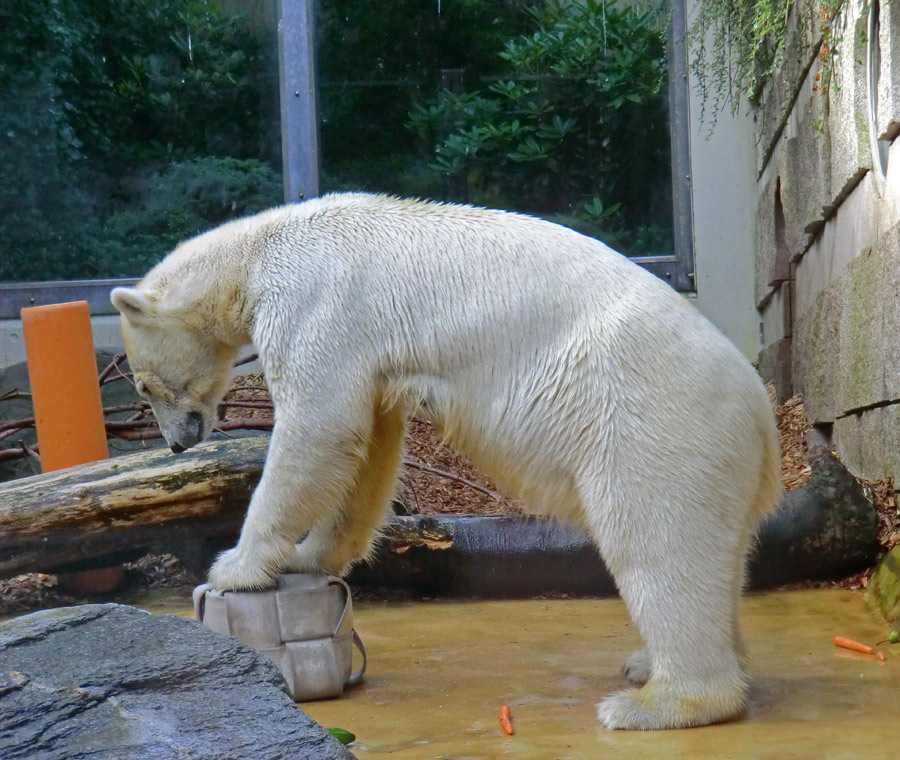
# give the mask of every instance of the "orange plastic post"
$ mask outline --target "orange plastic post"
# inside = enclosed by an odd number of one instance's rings
[[[107,458],[108,451],[88,305],[85,301],[21,309],[21,314],[42,470],[47,472]]]

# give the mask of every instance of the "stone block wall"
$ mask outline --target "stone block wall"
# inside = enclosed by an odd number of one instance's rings
[[[790,46],[783,65],[763,91],[757,111],[757,239],[755,300],[761,316],[760,372],[774,382],[780,399],[800,392],[812,422],[832,431],[833,440],[848,467],[858,475],[875,479],[892,477],[900,483],[900,140],[894,141],[900,130],[900,3],[872,0],[844,0],[830,25],[823,25],[821,0],[799,0],[793,12]],[[830,71],[831,85],[824,93],[820,83]],[[879,22],[870,35],[870,15]]]

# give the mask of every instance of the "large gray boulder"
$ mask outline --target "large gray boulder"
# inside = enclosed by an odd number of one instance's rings
[[[241,760],[289,759],[322,760],[353,758],[348,751],[293,703],[275,666],[266,657],[230,637],[217,634],[195,621],[170,615],[153,615],[134,608],[111,603],[41,611],[0,624],[0,758],[7,760],[149,760]]]

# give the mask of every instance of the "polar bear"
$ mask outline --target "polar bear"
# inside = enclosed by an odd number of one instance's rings
[[[654,276],[595,240],[544,220],[496,210],[352,193],[331,195],[234,221],[181,244],[134,288],[116,288],[112,294],[138,391],[149,401],[172,451],[181,452],[210,434],[237,349],[254,342],[275,403],[275,423],[263,476],[251,500],[238,545],[217,558],[208,578],[219,589],[265,589],[279,571],[325,571],[339,575],[368,553],[394,493],[407,415],[414,407],[431,419],[449,442],[535,512],[579,522],[594,538],[646,646],[626,662],[626,678],[644,686],[611,695],[598,705],[598,718],[608,728],[657,729],[702,725],[736,716],[745,706],[747,685],[737,616],[747,551],[758,521],[776,505],[780,492],[780,460],[774,419],[766,391],[747,359],[685,299]]]

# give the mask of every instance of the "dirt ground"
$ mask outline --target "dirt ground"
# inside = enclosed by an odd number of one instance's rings
[[[779,439],[782,452],[782,474],[785,490],[792,490],[805,484],[811,476],[805,436],[810,427],[800,396],[795,396],[780,405],[774,401],[774,390],[770,385],[769,389],[779,429]],[[863,488],[865,495],[872,503],[878,514],[877,541],[887,552],[900,542],[900,515],[897,510],[894,487],[891,479],[876,481],[857,478]],[[837,581],[825,581],[800,584],[800,587],[857,589],[866,588],[874,567],[848,578]]]

